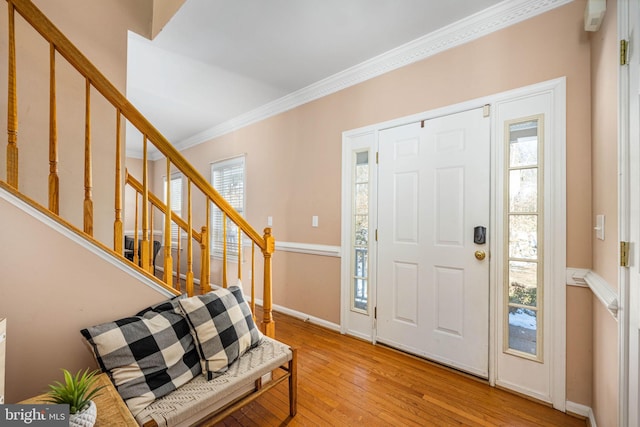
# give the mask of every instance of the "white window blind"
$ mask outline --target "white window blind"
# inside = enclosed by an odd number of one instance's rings
[[[217,162],[212,164],[212,185],[229,203],[241,216],[244,216],[245,206],[245,160],[243,156]],[[214,255],[222,255],[223,249],[223,232],[222,213],[216,206],[212,206],[212,211],[211,225],[212,229],[211,238],[211,248]],[[226,241],[227,245],[227,256],[232,257],[238,257],[238,229],[236,225],[227,219]]]
[[[177,174],[171,176],[170,181],[171,185],[170,190],[171,203],[170,204],[171,210],[181,217],[182,203],[182,175]],[[172,221],[171,224],[171,238],[172,242],[177,242],[179,229],[177,224]],[[166,190],[167,180],[165,176],[164,181],[164,189],[163,196],[165,204],[166,202]]]

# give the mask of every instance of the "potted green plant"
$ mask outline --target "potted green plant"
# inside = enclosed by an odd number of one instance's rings
[[[79,371],[74,375],[65,369],[62,369],[64,376],[64,384],[57,381],[53,384],[49,385],[48,397],[47,402],[58,404],[68,404],[70,409],[70,427],[91,427],[95,423],[97,415],[97,408],[92,399],[98,395],[103,386],[98,387],[94,387],[99,371],[91,371],[91,373],[88,368],[84,371]]]

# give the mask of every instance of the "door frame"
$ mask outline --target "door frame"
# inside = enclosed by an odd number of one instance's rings
[[[352,335],[375,343],[375,326],[374,310],[370,310],[369,320],[358,324],[371,326],[368,330],[356,329],[352,327],[350,304],[351,265],[353,260],[351,253],[351,197],[352,175],[351,168],[356,140],[360,148],[367,147],[374,153],[378,151],[378,134],[380,130],[435,118],[489,105],[491,109],[490,201],[489,252],[496,254],[502,253],[504,244],[497,234],[498,218],[502,218],[503,212],[498,210],[503,194],[501,190],[504,185],[503,172],[497,169],[502,141],[497,141],[497,125],[494,105],[549,91],[553,93],[554,128],[553,133],[554,142],[553,164],[549,165],[553,179],[553,185],[562,189],[554,193],[553,207],[545,213],[551,217],[555,236],[547,247],[553,250],[553,262],[549,266],[554,285],[545,291],[552,292],[553,307],[546,308],[554,325],[552,337],[548,340],[552,347],[551,368],[551,402],[554,408],[564,411],[566,403],[566,184],[566,77],[556,79],[463,102],[343,132],[342,143],[341,276],[341,290],[340,327],[341,333]],[[496,283],[497,272],[503,269],[504,263],[501,257],[489,257],[489,382],[493,387],[496,383],[498,344],[497,336],[502,326],[502,320],[497,318],[498,288],[501,284]],[[370,290],[369,300],[375,305],[375,268],[369,263]],[[375,241],[369,239],[369,253],[375,253]],[[377,195],[377,182],[373,182],[371,192]]]
[[[640,267],[638,257],[638,242],[640,242],[640,225],[638,215],[640,207],[640,151],[637,146],[640,141],[640,126],[637,121],[630,118],[640,116],[640,58],[638,50],[640,43],[639,24],[634,21],[640,14],[640,7],[637,2],[617,0],[617,22],[618,40],[627,40],[630,46],[627,65],[621,65],[618,69],[618,168],[619,172],[618,191],[618,231],[620,241],[630,241],[629,267],[619,267],[618,280],[618,300],[621,308],[618,312],[618,383],[619,387],[618,412],[618,425],[637,425],[640,421],[640,411],[637,406],[640,399],[640,367],[637,362],[640,356],[640,315],[637,310],[640,305]]]

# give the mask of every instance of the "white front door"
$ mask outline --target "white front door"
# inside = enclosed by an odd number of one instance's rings
[[[488,377],[489,311],[489,260],[488,245],[490,210],[490,121],[481,108],[424,121],[381,131],[379,138],[378,217],[377,340],[395,347],[483,377]],[[476,227],[486,227],[486,243],[474,243],[475,231]]]

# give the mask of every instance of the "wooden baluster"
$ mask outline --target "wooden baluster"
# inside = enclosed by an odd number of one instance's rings
[[[89,80],[87,77],[86,82],[85,121],[85,157],[84,184],[85,188],[84,195],[84,211],[83,216],[84,228],[84,232],[92,236],[93,234],[93,212],[92,189],[92,169],[91,146],[91,126],[90,121],[91,117],[90,98],[91,85]]]
[[[238,274],[237,272],[238,280],[240,280],[241,282],[242,276],[242,249],[241,245],[242,239],[242,231],[240,227],[241,226],[237,226],[238,232],[237,258]]]
[[[177,254],[176,275],[176,289],[181,290],[180,266],[181,262],[180,257],[181,259],[181,238],[182,230],[178,225],[177,230],[178,230],[177,249]]]
[[[142,203],[142,225],[141,248],[141,253],[140,255],[141,261],[140,265],[143,270],[150,271],[149,258],[149,223],[148,206],[149,202],[148,189],[148,169],[147,136],[144,134],[143,141],[143,180]]]
[[[275,322],[272,315],[272,255],[275,250],[275,241],[271,234],[271,228],[268,227],[264,229],[264,235],[265,247],[263,251],[264,261],[263,308],[262,332],[273,339],[275,336]]]
[[[150,200],[149,205],[149,231],[150,235],[149,240],[149,253],[148,257],[149,265],[149,272],[153,273],[154,269],[153,261],[154,245],[154,239],[155,241],[154,232],[154,207]]]
[[[191,187],[191,180],[188,178],[187,185],[187,221],[188,225],[187,236],[187,240],[188,244],[187,249],[187,261],[186,284],[186,289],[188,296],[194,296],[193,254],[193,239],[192,210]]]
[[[173,264],[172,266],[171,239],[171,178],[170,170],[171,168],[171,163],[169,157],[166,160],[166,208],[164,237],[164,259],[163,268],[164,266],[163,281],[169,286],[171,286],[172,280]]]
[[[114,232],[114,251],[123,256],[123,243],[124,238],[123,231],[122,206],[122,157],[121,125],[121,114],[120,110],[117,110],[116,115],[116,136],[115,181],[115,209]]]
[[[252,242],[251,261],[251,300],[250,304],[252,315],[254,322],[256,321],[255,300],[255,246],[255,242]]]
[[[17,144],[18,138],[17,89],[16,59],[15,38],[15,9],[13,4],[9,1],[8,6],[8,28],[9,32],[8,39],[8,79],[7,122],[8,141],[6,153],[7,183],[18,190],[18,148]]]
[[[202,275],[205,279],[203,282],[201,278],[201,292],[206,293],[211,291],[210,280],[210,264],[211,266],[210,255],[211,252],[210,247],[211,243],[210,228],[210,214],[211,202],[207,197],[206,202],[206,215],[205,226],[207,231],[206,236],[203,233],[202,240],[204,246],[205,256],[203,257],[205,262]]]
[[[222,235],[223,251],[222,272],[222,276],[223,288],[227,288],[228,284],[227,279],[227,220],[226,213],[222,212]]]
[[[208,231],[206,225],[201,228],[201,239],[200,246],[201,252],[200,291],[201,295],[209,291],[206,290],[209,281],[207,263],[207,247],[206,242],[208,238]]]
[[[135,197],[135,211],[134,234],[133,261],[134,264],[137,265],[139,264],[139,247],[138,232],[139,214],[138,203],[139,195],[136,190]]]
[[[55,48],[53,44],[50,44],[50,119],[49,152],[49,164],[50,168],[48,182],[48,190],[49,210],[57,215],[59,212],[59,187],[58,164],[57,126],[56,95],[55,60]]]

